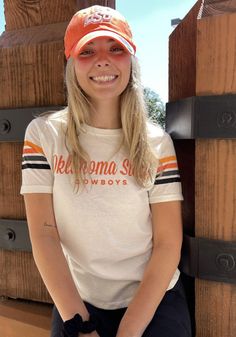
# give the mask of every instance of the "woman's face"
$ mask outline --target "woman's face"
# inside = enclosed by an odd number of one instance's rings
[[[130,78],[131,66],[131,56],[121,44],[110,38],[102,37],[94,40],[84,46],[75,60],[75,73],[80,86],[93,102],[97,102],[103,100],[109,100],[114,99],[114,103],[127,86]]]

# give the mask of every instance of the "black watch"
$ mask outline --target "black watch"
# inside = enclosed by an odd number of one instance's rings
[[[64,331],[64,335],[70,337],[78,337],[78,333],[80,332],[84,334],[87,334],[92,332],[96,330],[97,326],[97,321],[96,319],[91,313],[88,321],[83,321],[82,317],[78,314],[76,314],[72,319],[68,320],[63,323]]]

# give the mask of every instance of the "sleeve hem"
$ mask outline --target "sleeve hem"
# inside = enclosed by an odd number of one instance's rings
[[[166,195],[168,196],[156,197],[150,198],[149,201],[150,204],[155,203],[165,202],[172,201],[182,201],[184,200],[182,195]]]
[[[53,190],[52,186],[30,185],[28,186],[22,186],[20,190],[20,194],[22,195],[26,193],[53,193]]]

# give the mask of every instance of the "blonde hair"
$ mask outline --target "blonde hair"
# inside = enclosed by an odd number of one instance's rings
[[[124,145],[128,151],[129,157],[132,167],[134,176],[138,184],[143,187],[147,186],[150,182],[150,177],[153,177],[153,173],[156,169],[158,160],[148,141],[147,130],[147,113],[143,93],[143,89],[140,82],[140,71],[138,62],[136,57],[132,56],[132,62],[130,78],[128,85],[120,97],[121,120],[123,133],[123,140],[121,146]],[[66,145],[71,157],[72,169],[77,187],[83,185],[83,166],[89,163],[90,159],[88,155],[79,142],[78,134],[83,131],[83,123],[90,124],[90,112],[93,108],[88,98],[79,85],[76,76],[74,68],[74,62],[71,57],[67,62],[66,71],[67,101],[68,101],[66,138]]]

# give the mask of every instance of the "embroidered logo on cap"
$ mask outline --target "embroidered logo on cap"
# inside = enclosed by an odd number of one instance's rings
[[[111,22],[112,18],[112,15],[107,12],[106,12],[97,11],[92,14],[89,14],[89,15],[85,17],[84,23],[84,27],[90,24],[96,24],[104,22]]]

